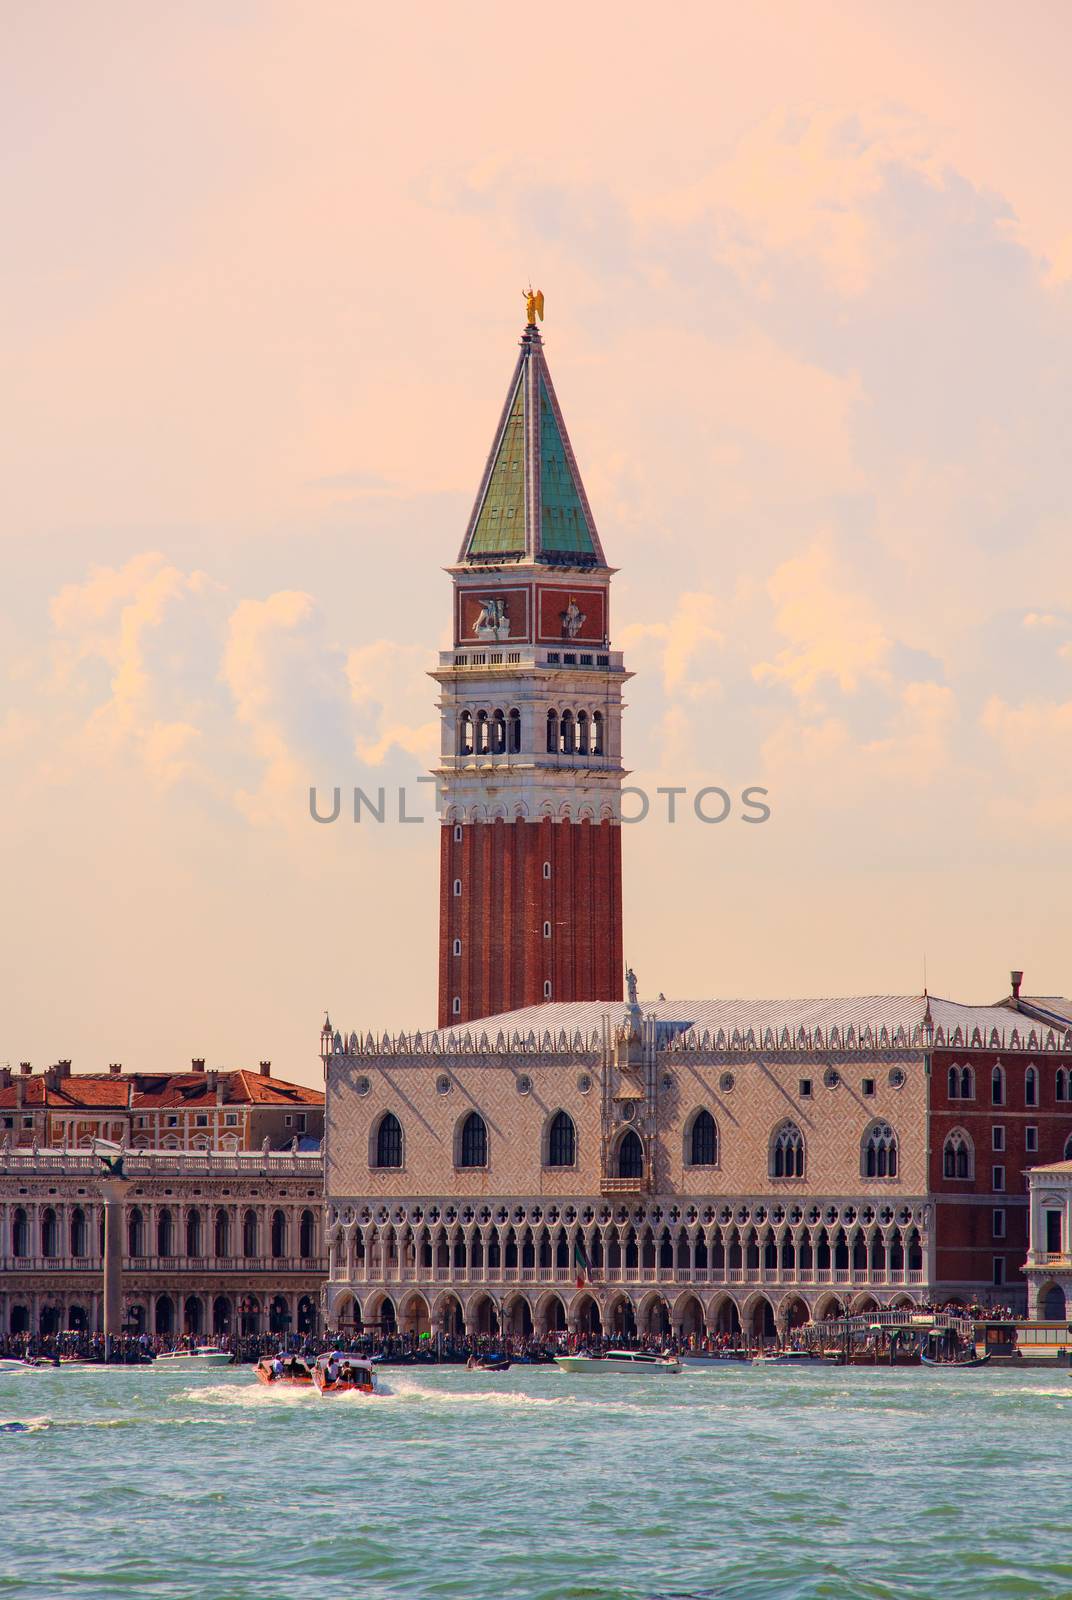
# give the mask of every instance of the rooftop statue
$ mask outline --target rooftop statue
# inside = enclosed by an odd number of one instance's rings
[[[541,322],[544,318],[544,296],[542,291],[533,291],[531,287],[525,292],[527,325],[534,327],[538,318]]]
[[[626,972],[626,976],[629,1004],[634,1007],[638,1005],[638,982],[636,974],[632,968],[628,967]]]

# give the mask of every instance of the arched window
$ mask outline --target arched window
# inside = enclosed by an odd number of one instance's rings
[[[273,1213],[271,1223],[271,1254],[274,1259],[284,1258],[286,1254],[287,1236],[286,1214],[280,1209],[276,1209]]]
[[[948,1070],[948,1098],[951,1100],[959,1098],[959,1088],[960,1076],[958,1067],[955,1065],[951,1065]]]
[[[305,1260],[310,1258],[314,1255],[315,1235],[315,1219],[314,1214],[310,1209],[306,1209],[301,1212],[299,1232],[299,1254],[301,1259]]]
[[[591,750],[594,755],[604,755],[604,721],[601,713],[597,710],[593,715],[592,721],[591,744]]]
[[[476,726],[476,753],[481,754],[489,753],[489,730],[487,713],[482,710],[477,713]]]
[[[689,1166],[716,1166],[718,1158],[718,1142],[716,1125],[713,1117],[708,1110],[702,1109],[696,1115],[692,1123],[689,1141]]]
[[[377,1133],[375,1166],[382,1168],[401,1168],[403,1159],[401,1123],[393,1113],[387,1111],[381,1119]]]
[[[1055,1097],[1058,1102],[1066,1102],[1069,1097],[1069,1075],[1065,1067],[1058,1067],[1056,1074]]]
[[[891,1126],[884,1123],[875,1123],[870,1129],[865,1138],[863,1151],[862,1174],[868,1178],[896,1177],[898,1169],[898,1153],[896,1136]]]
[[[56,1213],[52,1207],[47,1207],[43,1213],[41,1221],[42,1247],[42,1253],[44,1257],[49,1258],[56,1257],[59,1253],[58,1227]]]
[[[190,1257],[199,1257],[201,1253],[202,1229],[201,1212],[195,1208],[188,1212],[186,1228],[186,1254]]]
[[[576,724],[576,748],[579,753],[586,754],[589,750],[589,722],[587,713],[583,711],[578,712]]]
[[[971,1142],[966,1133],[958,1129],[950,1133],[945,1141],[943,1153],[943,1174],[948,1179],[970,1180],[973,1176],[973,1151]]]
[[[803,1137],[798,1127],[793,1122],[786,1122],[779,1127],[772,1140],[770,1160],[770,1176],[778,1178],[803,1178],[805,1166],[805,1151]]]
[[[494,713],[492,723],[491,745],[492,753],[500,754],[506,752],[506,724],[504,715],[501,709],[497,709]]]
[[[84,1210],[80,1207],[75,1207],[71,1213],[69,1225],[69,1234],[70,1256],[77,1258],[85,1257],[86,1252],[87,1229]]]
[[[173,1253],[173,1221],[170,1209],[165,1208],[158,1213],[157,1222],[157,1255],[164,1257],[170,1257]]]
[[[521,719],[519,710],[515,708],[509,712],[509,752],[515,754],[521,752]]]
[[[127,1222],[127,1254],[131,1257],[141,1257],[144,1253],[144,1231],[143,1216],[140,1208],[134,1207],[129,1212]]]
[[[642,1143],[635,1130],[628,1128],[619,1145],[617,1164],[619,1178],[638,1179],[643,1176],[644,1166],[644,1155]]]
[[[259,1253],[258,1246],[258,1220],[255,1210],[247,1209],[244,1214],[243,1221],[243,1256],[248,1259],[257,1257]]]
[[[969,1066],[965,1065],[960,1071],[960,1099],[975,1099],[974,1070]]]
[[[992,1104],[999,1106],[1005,1104],[1005,1080],[1003,1068],[997,1064],[992,1068],[991,1081],[991,1094]]]
[[[29,1254],[29,1232],[27,1211],[23,1208],[17,1207],[14,1214],[12,1230],[12,1253],[17,1258],[26,1258]]]
[[[1026,1107],[1038,1107],[1038,1074],[1035,1066],[1028,1066],[1025,1075],[1025,1081],[1024,1102]]]
[[[458,1165],[463,1168],[481,1168],[488,1166],[488,1143],[487,1128],[483,1118],[478,1112],[474,1111],[469,1114],[462,1126],[461,1132]]]
[[[1072,1135],[1069,1135],[1064,1146],[1063,1160],[1068,1161],[1072,1161]]]
[[[562,753],[571,754],[575,751],[575,728],[572,713],[568,710],[562,713],[560,728],[560,744]]]
[[[554,1116],[549,1127],[547,1164],[552,1167],[574,1167],[576,1154],[576,1135],[574,1121],[564,1110],[560,1110]]]
[[[473,724],[471,713],[464,710],[459,717],[458,751],[460,755],[471,755],[474,749]]]
[[[557,753],[558,747],[558,720],[556,710],[550,709],[547,713],[547,728],[546,747],[548,753]]]
[[[230,1251],[230,1220],[227,1211],[221,1207],[216,1211],[214,1233],[214,1253],[217,1258],[228,1258]]]

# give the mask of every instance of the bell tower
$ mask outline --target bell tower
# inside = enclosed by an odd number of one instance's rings
[[[609,589],[613,570],[607,565],[547,365],[536,317],[542,317],[542,295],[529,294],[519,354],[457,563],[449,569],[453,586],[453,649],[440,653],[441,764],[437,770],[441,823],[439,1025],[446,1027],[545,1001],[622,1000],[621,765],[622,656],[610,648]]]

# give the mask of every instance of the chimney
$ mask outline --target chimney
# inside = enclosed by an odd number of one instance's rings
[[[0,1087],[7,1088],[11,1086],[12,1080],[12,1073],[10,1067],[5,1066],[0,1071]]]
[[[198,1074],[205,1074],[205,1062],[204,1058],[192,1058],[191,1068],[192,1072]]]
[[[1020,993],[1024,975],[1023,971],[1012,970],[1010,975],[1012,999],[1016,1001],[1020,1000]]]
[[[56,1063],[56,1070],[59,1078],[64,1078],[72,1076],[72,1065],[70,1060],[64,1060]]]
[[[30,1062],[20,1062],[20,1072],[23,1077],[27,1077],[31,1075],[32,1071],[32,1067]]]
[[[114,1077],[122,1075],[122,1063],[109,1063],[109,1075]]]
[[[259,1074],[263,1077],[270,1077],[271,1073],[271,1064],[270,1060],[262,1060],[259,1064]]]

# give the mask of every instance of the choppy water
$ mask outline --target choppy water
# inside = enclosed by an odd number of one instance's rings
[[[1072,1598],[1072,1377],[1064,1373],[749,1370],[728,1365],[675,1377],[571,1376],[552,1368],[515,1368],[499,1377],[451,1368],[384,1371],[391,1393],[380,1400],[265,1389],[248,1369],[179,1376],[148,1369],[0,1374],[0,1423],[27,1422],[26,1432],[0,1431],[0,1596],[149,1597],[195,1600],[451,1600],[812,1600]]]

